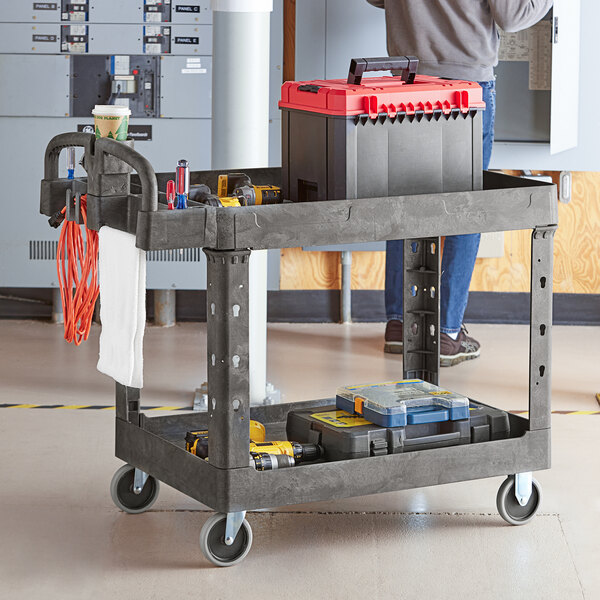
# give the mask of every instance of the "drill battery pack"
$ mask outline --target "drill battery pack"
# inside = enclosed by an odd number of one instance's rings
[[[289,412],[287,422],[287,437],[303,443],[318,443],[323,449],[325,459],[334,461],[423,450],[506,438],[509,434],[508,415],[504,412],[472,401],[469,418],[460,420],[414,424],[401,427],[383,427],[375,425],[359,415],[337,409],[334,405],[324,408],[317,412],[313,409]]]

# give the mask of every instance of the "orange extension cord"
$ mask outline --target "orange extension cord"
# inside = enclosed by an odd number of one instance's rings
[[[82,195],[80,199],[81,214],[83,219],[87,243],[85,245],[81,226],[75,222],[66,220],[62,224],[57,253],[57,270],[61,295],[64,320],[64,337],[67,342],[74,342],[78,347],[89,335],[96,301],[99,295],[98,272],[98,233],[87,228],[87,195]],[[65,214],[66,206],[61,212]]]

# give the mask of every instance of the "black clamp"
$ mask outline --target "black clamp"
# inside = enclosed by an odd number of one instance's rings
[[[384,439],[375,439],[371,441],[370,448],[370,452],[371,456],[382,456],[388,454],[388,442]]]
[[[65,217],[67,221],[71,221],[80,224],[82,223],[80,207],[80,202],[81,194],[77,192],[73,193],[69,188],[66,192],[66,212]]]

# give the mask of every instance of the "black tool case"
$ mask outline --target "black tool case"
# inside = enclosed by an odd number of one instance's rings
[[[88,222],[95,230],[105,225],[135,234],[138,247],[147,250],[202,246],[207,256],[207,307],[207,332],[208,412],[159,415],[140,411],[141,390],[116,384],[116,456],[138,471],[164,482],[227,516],[251,509],[333,499],[546,469],[550,466],[550,401],[553,239],[557,221],[556,186],[494,173],[483,173],[483,190],[283,204],[230,209],[191,204],[188,210],[168,211],[164,194],[159,192],[173,173],[156,174],[148,160],[125,144],[83,133],[67,133],[52,138],[45,152],[45,177],[42,182],[40,210],[49,217],[65,206],[65,195],[74,183],[58,176],[59,152],[70,146],[84,147],[87,177],[77,181],[88,191]],[[249,337],[248,256],[256,249],[402,239],[426,249],[426,254],[405,252],[406,285],[410,285],[414,274],[425,273],[439,287],[439,236],[531,228],[531,327],[529,361],[529,418],[509,414],[510,434],[504,439],[349,460],[313,463],[261,473],[249,466],[248,447],[250,418],[266,424],[268,439],[283,439],[289,412],[332,405],[333,399],[250,408],[249,394]],[[437,384],[440,360],[430,330],[419,328],[404,341],[404,378],[420,378]],[[210,463],[184,450],[187,431],[209,429]],[[439,308],[435,303],[424,305],[424,293],[405,303],[405,318],[417,320],[424,314],[437,325]],[[248,173],[256,184],[281,183],[281,169],[245,170],[241,164],[234,171]],[[215,185],[219,172],[192,172],[191,183]],[[425,268],[424,260],[431,260],[432,268]],[[130,166],[138,175],[129,176]]]
[[[352,59],[348,80],[291,81],[283,84],[280,105],[282,113],[282,190],[285,197],[293,201],[312,201],[375,197],[421,193],[449,192],[482,189],[482,115],[485,108],[480,85],[469,81],[451,80],[416,74],[418,61],[414,56],[376,59]],[[362,77],[362,72],[403,69],[402,77]]]
[[[341,460],[361,458],[466,444],[470,442],[471,436],[469,419],[393,427],[383,427],[367,422],[362,418],[336,409],[335,404],[318,410],[291,411],[288,415],[286,432],[288,439],[304,443],[318,443],[323,447],[325,460]],[[343,415],[355,420],[354,424],[336,418]]]
[[[325,460],[344,460],[446,447],[508,438],[510,433],[509,417],[506,412],[471,401],[470,408],[470,415],[468,419],[411,425],[400,427],[381,427],[365,421],[362,417],[341,411],[334,405],[321,408],[292,411],[288,414],[286,430],[288,439],[304,443],[318,443],[323,447]]]

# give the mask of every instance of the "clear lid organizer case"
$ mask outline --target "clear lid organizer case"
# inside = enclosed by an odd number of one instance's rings
[[[363,415],[366,419],[381,426],[390,427],[450,420],[465,419],[469,417],[469,401],[467,397],[418,379],[339,387],[336,394],[336,403],[338,408]]]

